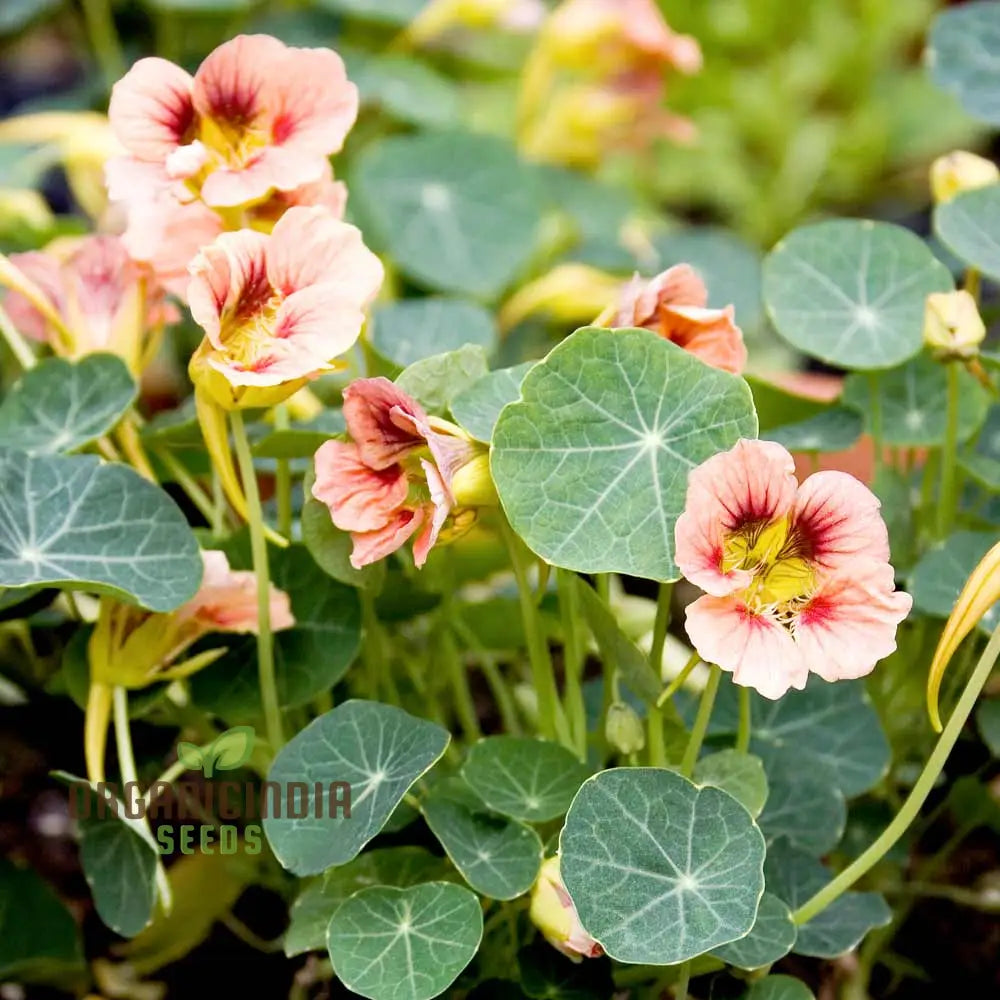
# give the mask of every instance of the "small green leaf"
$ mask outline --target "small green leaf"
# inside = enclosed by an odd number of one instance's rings
[[[332,865],[343,864],[352,859],[380,831],[405,793],[441,757],[451,737],[442,727],[414,717],[397,708],[373,702],[350,700],[314,720],[279,751],[267,778],[287,788],[289,782],[306,782],[304,815],[301,819],[286,814],[264,818],[264,832],[282,866],[300,875],[317,873]],[[330,815],[324,803],[316,803],[313,789],[316,782],[324,787],[334,782],[348,782],[351,786],[350,815]],[[314,817],[318,805],[321,817]]]
[[[570,808],[560,839],[561,872],[582,924],[612,958],[631,963],[663,965],[679,963],[746,935],[753,928],[763,887],[764,839],[746,809],[730,795],[712,786],[700,788],[678,774],[663,769],[630,767],[605,770],[585,782]]]
[[[780,241],[765,261],[763,283],[765,304],[779,334],[794,347],[825,362],[851,369],[889,369],[916,355],[921,349],[925,300],[928,293],[952,290],[954,284],[948,271],[915,234],[899,226],[868,221],[832,220],[801,227]]]
[[[350,897],[335,912],[328,929],[328,949],[339,979],[347,989],[373,1000],[429,1000],[445,991],[474,957],[483,934],[482,908],[476,896],[463,886],[434,882],[403,889],[381,886],[363,890]]]
[[[854,949],[871,929],[890,923],[892,913],[880,893],[848,891],[811,920],[799,926],[793,951],[797,954],[830,959],[838,957]],[[830,881],[830,874],[823,864],[807,853],[780,839],[769,847],[765,868],[765,876],[769,889],[794,911]]]
[[[361,889],[381,885],[405,888],[421,882],[443,881],[456,876],[447,859],[437,857],[421,847],[401,846],[366,851],[344,865],[331,868],[307,884],[292,904],[289,915],[290,921],[284,937],[284,952],[289,957],[308,951],[323,950],[326,946],[326,931],[332,916],[341,903]]]
[[[787,955],[793,948],[796,938],[796,929],[789,908],[775,896],[766,892],[761,898],[756,920],[749,934],[739,940],[712,950],[712,955],[735,967],[750,970],[770,965]]]
[[[194,771],[201,770],[205,762],[202,748],[192,743],[184,741],[179,741],[176,748],[178,758],[188,770]]]
[[[304,491],[308,498],[302,506],[301,523],[303,541],[310,554],[319,567],[332,578],[349,586],[372,591],[376,593],[381,589],[386,573],[384,560],[357,570],[350,564],[350,556],[353,546],[350,535],[333,525],[328,506],[309,496],[313,476],[309,475],[306,480]]]
[[[542,843],[535,831],[519,822],[490,812],[471,790],[460,781],[446,781],[437,783],[421,806],[425,820],[462,876],[475,891],[489,898],[504,900],[514,899],[528,891],[536,879],[542,860]]]
[[[1000,11],[994,3],[971,3],[940,12],[931,26],[925,59],[936,86],[956,96],[964,109],[975,117],[992,125],[1000,125]]]
[[[73,362],[60,358],[47,358],[21,377],[0,404],[0,446],[20,449],[31,454],[55,453],[74,451],[110,430],[131,405],[137,395],[137,386],[124,363],[116,355],[96,353]]]
[[[212,763],[216,770],[234,770],[244,765],[251,757],[253,750],[255,738],[255,733],[252,727],[246,725],[233,727],[220,734],[213,742],[210,749]],[[206,770],[206,777],[212,776]]]
[[[792,754],[775,756],[769,763],[767,774],[769,793],[766,806],[759,818],[759,824],[768,842],[782,837],[817,856],[823,855],[837,845],[845,829],[847,814],[846,799],[837,784],[837,774],[831,766],[818,760],[812,760],[807,768]]]
[[[516,278],[534,254],[542,208],[534,169],[522,162],[508,143],[493,137],[461,132],[438,132],[386,138],[366,148],[353,171],[352,204],[368,224],[366,229],[411,279],[435,289],[468,294],[477,298],[494,299]]]
[[[760,759],[750,754],[732,749],[727,749],[702,757],[695,766],[693,778],[696,784],[716,786],[736,798],[755,819],[761,812],[768,798],[768,779]]]
[[[84,969],[83,952],[78,928],[72,915],[53,890],[33,869],[16,867],[8,858],[0,858],[0,981],[21,983],[57,981],[77,974]]]
[[[684,506],[689,470],[743,437],[756,436],[756,420],[747,384],[735,376],[709,367],[651,331],[583,328],[566,339],[527,374],[521,387],[522,400],[505,406],[494,430],[491,467],[503,507],[514,529],[534,552],[554,565],[583,572],[619,572],[661,580],[675,579],[678,573],[673,556],[675,523]]]
[[[836,406],[804,421],[782,425],[761,433],[762,438],[779,443],[791,451],[820,452],[831,452],[845,450],[853,446],[861,436],[863,425],[862,415],[846,407]]]
[[[780,975],[771,975],[753,983],[740,1000],[815,1000],[815,996],[809,988],[800,980],[790,976]]]
[[[497,332],[493,316],[480,305],[464,299],[435,297],[402,300],[379,308],[372,314],[370,338],[372,346],[378,354],[402,368],[428,358],[457,350],[466,345],[479,346],[488,356],[496,348]]]
[[[30,456],[20,451],[0,449],[0,480],[3,484],[5,515],[0,522],[0,587],[56,585],[111,594],[156,611],[172,611],[195,594],[204,571],[197,540],[176,504],[168,494],[124,465],[104,464],[95,456]]]
[[[936,206],[933,219],[935,233],[946,247],[964,262],[994,280],[1000,280],[1000,241],[996,238],[1000,224],[1000,185],[992,185],[961,193],[948,201]]]
[[[467,345],[455,350],[423,359],[412,364],[404,370],[395,381],[399,388],[413,397],[432,413],[442,413],[447,411],[454,396],[483,377],[488,370],[485,352],[481,346]]]
[[[462,770],[465,780],[488,807],[503,815],[527,822],[542,822],[557,818],[565,813],[582,783],[590,775],[590,769],[579,761],[573,753],[559,744],[532,738],[501,735],[481,740],[470,749]]]
[[[332,437],[345,431],[346,425],[342,412],[338,409],[327,409],[311,420],[296,424],[284,429],[270,430],[253,443],[252,452],[256,458],[275,459],[311,458],[322,444]]]
[[[924,354],[890,371],[876,375],[883,442],[898,446],[919,446],[942,445],[946,437],[947,413],[947,374],[943,365]],[[958,374],[960,385],[958,416],[958,441],[965,441],[984,423],[989,405],[988,393],[964,368]],[[842,399],[845,404],[864,416],[867,430],[871,430],[872,395],[868,376],[852,375],[845,380]]]
[[[915,566],[909,581],[909,590],[913,597],[915,610],[946,619],[951,614],[959,595],[972,572],[997,540],[995,533],[967,531],[956,531],[941,543],[925,552]],[[987,611],[978,625],[979,629],[989,635],[1000,622],[1000,601]]]
[[[503,407],[519,398],[521,381],[535,363],[530,361],[513,367],[492,371],[457,394],[451,401],[451,408],[454,418],[466,431],[479,440],[487,443],[491,441],[494,427]]]

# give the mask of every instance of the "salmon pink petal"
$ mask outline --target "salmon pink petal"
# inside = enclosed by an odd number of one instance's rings
[[[876,663],[896,650],[896,628],[911,610],[911,595],[894,590],[894,575],[890,565],[878,562],[866,569],[856,566],[850,576],[844,575],[824,580],[811,600],[797,616],[794,627],[796,641],[809,670],[829,681],[862,677],[871,672]]]
[[[209,367],[222,374],[232,386],[273,387],[304,379],[308,380],[332,369],[332,365],[320,359],[306,346],[295,342],[270,340],[255,351],[244,356],[235,356],[231,353],[222,351],[205,355],[205,359]]]
[[[705,595],[689,605],[686,612],[686,631],[699,656],[706,662],[716,664],[724,670],[731,672],[735,683],[753,688],[764,697],[774,700],[781,697],[790,688],[803,689],[809,673],[806,664],[791,634],[770,614],[754,614],[737,596],[719,597]]]
[[[420,568],[424,565],[430,550],[436,542],[441,530],[451,511],[453,504],[450,493],[436,467],[425,459],[421,459],[420,463],[426,477],[431,499],[431,507],[429,519],[414,544],[413,550],[415,567]]]
[[[154,57],[139,60],[113,87],[108,112],[111,127],[116,137],[127,150],[142,160],[162,162],[178,147],[189,142],[195,114],[192,98],[193,79],[183,69],[166,60]]]
[[[60,315],[65,309],[65,294],[61,264],[53,255],[39,251],[31,251],[9,255],[10,262],[41,291]],[[49,324],[27,298],[16,292],[8,292],[3,301],[3,305],[15,327],[22,334],[34,340],[45,341],[49,334]]]
[[[421,527],[426,517],[426,512],[422,509],[400,509],[385,526],[377,530],[363,533],[352,533],[353,548],[350,560],[353,567],[357,569],[378,561],[396,551]]]
[[[259,631],[257,604],[256,577],[253,572],[232,570],[224,553],[216,550],[202,551],[204,570],[202,583],[194,598],[175,613],[181,619],[193,619],[206,631],[220,631],[240,633],[255,633]],[[269,602],[271,628],[275,631],[292,627],[295,623],[288,595],[271,584]]]
[[[750,572],[739,568],[724,573],[722,566],[726,536],[749,526],[766,523],[785,516],[794,504],[797,484],[794,475],[794,461],[786,449],[775,443],[741,439],[731,450],[712,457],[693,470],[689,475],[685,508],[675,527],[676,562],[684,576],[707,593],[722,596],[747,587],[751,578]]]
[[[890,555],[887,528],[880,514],[880,501],[865,485],[849,474],[837,471],[824,471],[810,475],[799,488],[792,515],[792,533],[804,556],[828,571],[850,573],[852,564],[858,559],[887,563]]]
[[[287,295],[300,288],[319,283],[338,286],[342,297],[364,307],[372,300],[383,282],[382,262],[365,246],[359,229],[334,217],[323,206],[289,208],[274,227],[268,252],[268,272],[272,285]]]
[[[324,160],[305,158],[293,150],[266,146],[256,153],[250,161],[243,165],[221,166],[211,172],[201,187],[201,197],[208,204],[215,207],[233,207],[260,200],[275,190],[287,190],[318,181],[322,176]]]
[[[655,296],[656,306],[678,306],[706,307],[708,300],[708,293],[704,282],[700,275],[690,264],[682,263],[671,267],[651,280],[648,286],[650,293]]]
[[[355,445],[333,440],[324,443],[316,452],[314,460],[316,478],[312,488],[312,496],[328,506],[333,523],[342,530],[356,532],[370,532],[380,529],[393,520],[398,509],[406,500],[408,486],[406,474],[400,465],[393,465],[381,470],[373,470],[361,461],[358,449]]]
[[[327,362],[349,350],[357,340],[364,322],[364,315],[353,301],[344,301],[341,287],[329,284],[317,284],[291,294],[279,307],[273,330],[274,338],[295,340],[308,348],[320,362]]]
[[[105,181],[110,201],[124,204],[129,207],[131,225],[131,212],[151,201],[168,195],[176,182],[169,177],[163,163],[143,160],[133,156],[115,156],[107,160],[104,167]]]
[[[193,318],[203,329],[214,347],[222,349],[221,331],[224,318],[235,312],[243,316],[253,316],[270,299],[272,292],[266,273],[267,236],[250,229],[220,235],[213,244],[202,249],[189,265],[191,280],[188,286],[188,301]]]
[[[427,417],[420,405],[384,377],[354,380],[343,392],[343,411],[349,433],[359,449],[363,462],[375,469],[383,469],[395,463],[406,454],[424,444],[424,439],[416,429],[417,422],[426,423]]]
[[[747,354],[741,329],[735,324],[732,305],[723,310],[680,306],[664,310],[658,328],[661,334],[713,367],[739,375],[745,366]]]

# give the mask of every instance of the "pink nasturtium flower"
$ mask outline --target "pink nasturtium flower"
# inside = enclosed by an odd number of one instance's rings
[[[357,569],[386,557],[416,535],[413,548],[415,565],[421,567],[450,518],[452,538],[473,524],[475,507],[490,503],[494,496],[486,465],[486,452],[454,424],[427,415],[421,406],[386,378],[355,380],[344,392],[344,413],[351,442],[332,440],[323,444],[314,456],[316,477],[311,494],[329,508],[333,524],[352,535],[353,547],[351,562]]]
[[[710,458],[690,473],[685,509],[676,526],[676,560],[684,576],[707,593],[687,607],[686,631],[701,658],[733,673],[735,683],[755,688],[762,696],[776,700],[790,688],[803,689],[811,672],[829,681],[864,676],[895,649],[895,630],[911,609],[911,596],[895,591],[886,527],[879,511],[879,501],[861,482],[842,472],[819,472],[797,485],[792,457],[780,444],[744,439],[728,451]]]
[[[321,208],[289,207],[269,235],[248,229],[223,234],[199,252],[189,266],[192,279],[187,292],[192,315],[206,333],[188,368],[194,383],[224,409],[271,405],[289,396],[312,378],[335,367],[333,360],[354,346],[364,321],[364,310],[378,292],[384,274],[380,260],[364,245],[360,231]]]
[[[119,236],[94,235],[75,239],[58,240],[45,250],[10,255],[10,263],[34,284],[51,310],[48,317],[22,293],[14,290],[5,297],[4,306],[16,328],[30,338],[48,342],[56,353],[73,358],[100,351],[118,354],[134,374],[139,374],[155,348],[156,337],[149,334],[179,318],[148,269],[132,261]],[[61,326],[53,324],[53,317],[62,321]]]
[[[600,957],[604,953],[602,947],[582,927],[575,907],[562,881],[560,870],[560,859],[557,855],[544,860],[532,890],[529,914],[532,921],[551,945],[575,962],[580,962],[582,958]]]
[[[694,268],[687,264],[677,264],[648,281],[636,276],[625,288],[615,311],[609,310],[600,317],[599,324],[623,327],[638,327],[650,329],[693,354],[714,367],[737,374],[741,373],[746,364],[747,354],[741,329],[736,325],[732,305],[722,309],[707,308],[708,294],[705,284]]]
[[[292,48],[268,35],[241,35],[216,48],[203,62],[193,77],[176,65],[160,58],[141,58],[114,87],[108,112],[112,128],[138,171],[150,166],[211,206],[230,207],[257,202],[275,189],[288,191],[322,179],[327,158],[340,149],[358,114],[358,89],[348,81],[342,59],[330,49]]]

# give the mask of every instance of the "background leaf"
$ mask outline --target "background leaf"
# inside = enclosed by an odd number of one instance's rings
[[[711,954],[730,965],[743,969],[755,969],[770,965],[787,955],[793,948],[796,938],[796,928],[787,906],[771,893],[765,892],[761,899],[755,923],[749,934],[741,939],[713,950]]]
[[[925,58],[934,82],[942,89],[956,96],[964,109],[974,117],[994,125],[1000,125],[1000,10],[993,2],[971,3],[939,13],[931,27]]]
[[[488,370],[485,352],[481,346],[467,345],[452,351],[435,355],[415,362],[405,369],[396,380],[397,386],[415,399],[432,413],[443,413],[447,411],[454,396],[483,377]]]
[[[497,342],[497,331],[493,315],[477,303],[461,299],[432,296],[424,298],[402,300],[376,309],[372,315],[369,337],[372,346],[378,354],[402,368],[426,358],[456,350],[467,344],[481,347],[487,355],[492,354]]]
[[[504,406],[519,398],[521,381],[535,363],[530,361],[519,365],[490,372],[462,390],[451,399],[451,409],[454,419],[472,436],[486,443],[491,441],[495,424]]]
[[[768,779],[761,760],[753,755],[732,749],[726,749],[701,758],[695,766],[693,779],[696,784],[709,785],[720,788],[738,800],[754,818],[759,816],[768,798]]]
[[[1000,185],[992,185],[961,193],[948,201],[935,206],[933,218],[934,231],[944,245],[963,261],[994,280],[1000,280],[1000,241],[996,238],[1000,230]],[[1000,109],[1000,88],[998,88],[998,109]],[[1000,51],[997,52],[998,68],[1000,68]]]

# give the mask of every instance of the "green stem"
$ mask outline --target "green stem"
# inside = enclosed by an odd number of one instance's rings
[[[658,707],[650,706],[647,713],[647,752],[649,765],[655,767],[667,767],[667,762],[662,712]]]
[[[278,458],[276,465],[276,490],[278,530],[285,537],[291,539],[292,531],[292,481],[289,461],[285,458]],[[283,403],[275,407],[274,416],[274,425],[276,430],[287,430],[289,426],[289,418],[287,406]]]
[[[968,719],[1000,653],[1000,625],[994,631],[988,644],[967,683],[924,768],[900,810],[881,835],[856,859],[793,913],[794,923],[801,925],[813,918],[838,898],[872,868],[896,843],[915,819],[935,784],[965,724]]]
[[[957,457],[959,409],[961,389],[958,363],[951,362],[946,365],[947,377],[947,409],[945,442],[941,454],[941,465],[940,492],[937,509],[937,536],[943,538],[947,535],[953,524],[957,508],[959,485]]]
[[[489,686],[501,718],[505,734],[521,735],[521,727],[514,699],[492,653],[485,648],[473,631],[453,607],[450,626],[458,639],[477,655],[480,667]]]
[[[250,448],[241,411],[235,410],[230,413],[235,448],[248,509],[253,565],[257,581],[258,625],[258,677],[267,738],[273,752],[277,753],[284,742],[281,713],[276,681],[270,614],[270,582],[267,547],[260,496]]]
[[[520,608],[538,704],[539,726],[545,738],[556,738],[568,748],[573,750],[573,744],[558,695],[553,666],[546,638],[527,574],[527,563],[521,549],[522,545],[502,513],[498,521],[507,548],[518,587]]]
[[[687,1000],[691,971],[691,963],[689,961],[682,964],[677,984],[674,990],[674,994],[675,1000]]]
[[[579,581],[576,573],[560,568],[557,572],[558,595],[564,636],[563,652],[565,681],[564,704],[576,752],[583,760],[586,755],[587,734],[585,704],[583,696],[582,679],[585,655],[580,626],[581,617],[579,603]]]
[[[380,623],[377,616],[374,598],[369,590],[361,589],[360,594],[364,635],[363,658],[366,667],[369,695],[372,700],[379,700],[382,696],[383,687],[386,699],[397,706],[400,702],[400,695],[386,659]]]
[[[751,731],[751,697],[750,688],[745,686],[739,686],[739,717],[735,749],[740,752],[745,753],[749,750]]]
[[[650,665],[658,678],[662,676],[662,661],[666,638],[671,619],[671,602],[674,583],[660,583],[658,591],[652,641],[649,658]]]
[[[109,90],[125,72],[125,63],[119,38],[112,14],[110,0],[81,0],[86,27],[90,43],[102,71],[106,85]]]
[[[668,686],[663,690],[657,699],[656,704],[656,708],[661,708],[683,685],[691,673],[698,665],[701,661],[697,652],[693,652],[684,666],[678,674]]]
[[[439,649],[450,680],[455,703],[455,709],[458,720],[465,735],[471,741],[477,741],[482,735],[479,725],[474,702],[468,682],[468,674],[457,649],[452,632],[443,621],[438,634]]]
[[[171,454],[165,449],[153,449],[153,453],[156,458],[167,470],[174,480],[182,489],[209,525],[214,525],[215,511],[212,500],[178,459]]]
[[[871,372],[868,376],[870,398],[870,431],[873,447],[873,482],[877,477],[882,467],[883,455],[883,436],[881,398],[879,387],[878,375]]]
[[[721,670],[718,666],[713,664],[710,669],[710,675],[702,694],[694,724],[683,756],[680,771],[682,775],[690,778],[693,773],[704,738],[707,731],[721,677]]]
[[[594,588],[605,604],[609,604],[610,594],[610,584],[611,574],[607,573],[600,573],[594,575]]]
[[[6,311],[0,307],[0,333],[23,371],[31,370],[37,362],[35,354],[14,325]]]

